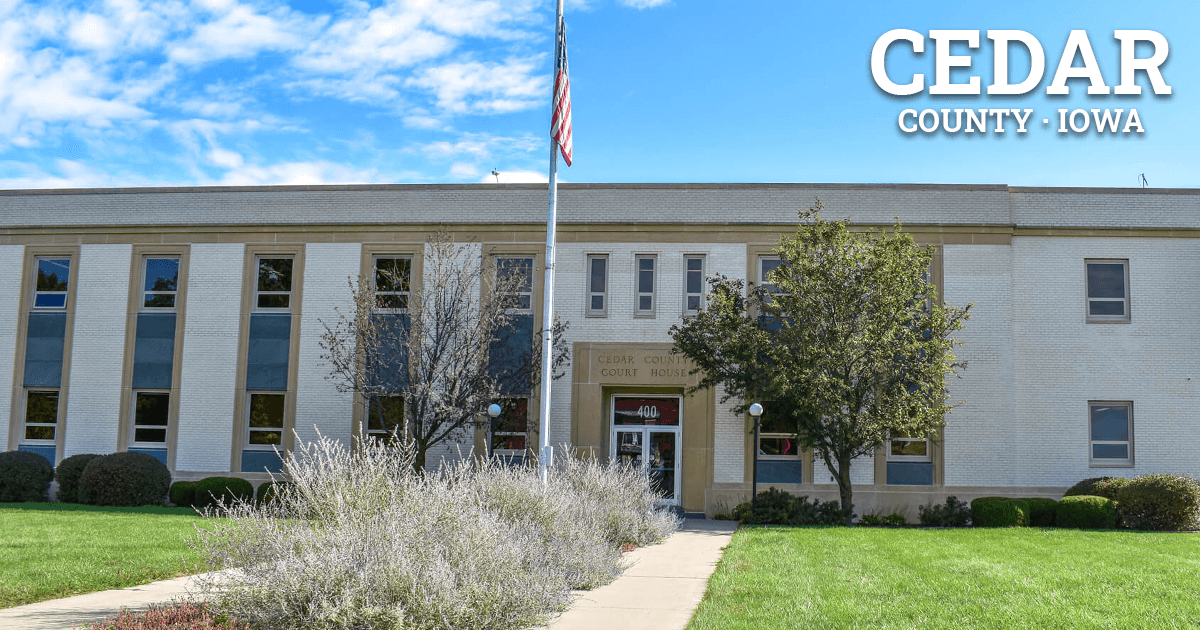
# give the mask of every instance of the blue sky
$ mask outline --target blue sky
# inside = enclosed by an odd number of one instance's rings
[[[1195,187],[1200,173],[1200,19],[1195,3],[1061,2],[867,2],[811,3],[794,0],[566,0],[575,132],[575,166],[560,170],[562,181],[583,182],[914,182],[1074,186],[1135,186],[1142,172],[1152,187]],[[357,183],[416,183],[496,181],[545,181],[547,169],[553,2],[534,0],[281,1],[259,0],[40,2],[0,1],[0,188]],[[903,84],[917,71],[934,81],[934,29],[979,30],[982,45],[972,52],[957,43],[952,54],[971,54],[972,67],[951,73],[953,83],[978,75],[984,88],[992,81],[992,47],[986,31],[1009,28],[1032,33],[1045,50],[1046,73],[1035,90],[1021,96],[890,96],[877,87],[870,72],[871,50],[880,34],[908,28],[925,36],[925,53],[915,56],[906,42],[895,43],[886,59],[890,77]],[[1071,30],[1085,30],[1107,86],[1120,83],[1118,29],[1148,29],[1163,34],[1171,49],[1161,74],[1174,93],[1156,97],[1144,72],[1137,75],[1142,96],[1087,96],[1087,80],[1069,80],[1069,97],[1045,95]],[[1007,133],[903,133],[896,120],[903,109],[1008,108],[1034,109],[1025,135],[1006,122]],[[1058,132],[1058,109],[1137,109],[1145,133]],[[1029,70],[1029,56],[1014,44],[1010,72],[1015,83]]]

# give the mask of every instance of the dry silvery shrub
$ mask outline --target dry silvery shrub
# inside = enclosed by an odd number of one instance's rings
[[[677,525],[676,517],[656,509],[657,499],[639,472],[563,457],[553,469],[548,486],[542,486],[535,467],[467,460],[434,472],[413,472],[411,451],[365,443],[352,448],[327,438],[299,445],[284,465],[289,484],[280,486],[273,501],[257,506],[243,501],[219,509],[227,521],[214,521],[211,530],[202,530],[200,544],[215,569],[237,569],[202,585],[217,609],[252,623],[255,628],[518,628],[537,624],[569,606],[572,589],[593,587],[608,582],[621,571],[620,543],[649,544],[667,536]],[[616,491],[623,496],[615,499],[603,494]]]

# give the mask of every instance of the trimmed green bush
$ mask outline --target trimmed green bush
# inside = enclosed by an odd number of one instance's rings
[[[171,502],[177,506],[184,507],[190,507],[194,505],[196,493],[196,482],[184,481],[180,481],[172,484],[169,491],[169,498]]]
[[[966,527],[971,521],[971,509],[969,505],[961,501],[956,496],[952,495],[947,497],[945,504],[931,504],[918,506],[919,521],[922,526],[931,527]]]
[[[1020,500],[1025,503],[1028,510],[1029,524],[1034,527],[1054,527],[1056,520],[1056,511],[1058,502],[1053,499],[1047,498],[1025,498]]]
[[[1200,529],[1200,481],[1186,476],[1169,474],[1152,474],[1136,477],[1118,491],[1118,507],[1124,526],[1134,529],[1173,531]]]
[[[868,514],[861,517],[861,525],[872,527],[898,527],[907,525],[906,517],[902,514],[898,513],[892,513],[888,514]]]
[[[290,484],[286,481],[267,481],[260,485],[256,491],[256,503],[260,505],[264,503],[269,503],[275,500],[280,492]]]
[[[21,451],[0,452],[0,502],[36,502],[47,501],[48,489],[54,475],[53,465],[44,457],[36,453]]]
[[[841,525],[845,518],[838,501],[822,502],[818,500],[810,503],[807,496],[795,496],[773,487],[759,493],[752,502],[743,503],[734,508],[733,517],[743,524],[771,524],[796,526],[813,525]]]
[[[92,505],[137,507],[147,505],[162,505],[170,485],[171,475],[165,464],[151,455],[135,452],[119,452],[94,458],[85,467],[80,479],[78,491],[78,502]]]
[[[1116,517],[1116,507],[1113,501],[1107,498],[1096,496],[1077,495],[1064,497],[1058,503],[1056,509],[1056,523],[1058,527],[1088,529],[1110,529],[1115,527]]]
[[[204,509],[208,507],[215,507],[223,502],[227,506],[239,499],[248,502],[254,500],[254,488],[250,482],[240,478],[230,477],[208,477],[196,482],[194,505],[197,509]]]
[[[980,497],[971,502],[972,523],[976,527],[1004,527],[1029,526],[1029,507],[1023,500],[1004,497]]]
[[[1129,483],[1130,479],[1119,477],[1111,477],[1106,476],[1086,479],[1076,483],[1063,496],[1101,496],[1116,501],[1120,488]]]
[[[66,458],[60,462],[54,473],[58,486],[56,500],[60,502],[79,503],[78,493],[80,481],[84,470],[89,462],[101,455],[95,454],[77,454]]]

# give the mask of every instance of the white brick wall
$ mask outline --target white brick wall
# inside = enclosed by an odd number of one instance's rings
[[[950,485],[1007,485],[1015,482],[1017,470],[1011,458],[1019,449],[1013,423],[1012,282],[1013,248],[1006,245],[945,245],[944,250],[944,298],[947,304],[961,307],[972,301],[971,317],[955,336],[965,343],[955,349],[957,356],[968,360],[967,368],[960,372],[961,378],[948,378],[950,403],[964,402],[946,417],[943,446],[945,484]]]
[[[176,469],[183,471],[223,473],[230,470],[238,341],[240,326],[242,280],[245,246],[239,243],[223,244],[198,243],[191,246],[186,293],[186,319],[182,353],[180,405],[176,461]]]
[[[339,244],[307,244],[305,254],[299,348],[297,363],[297,399],[295,429],[299,440],[315,440],[318,428],[322,435],[349,443],[352,433],[353,395],[337,393],[334,382],[329,380],[329,367],[320,357],[323,352],[319,343],[325,329],[323,322],[334,325],[338,318],[336,307],[348,315],[352,312],[353,302],[347,278],[358,278],[360,269],[361,245],[357,243]]]
[[[14,394],[19,394],[23,366],[16,366],[15,361],[18,323],[20,319],[20,302],[24,249],[24,245],[0,245],[0,380],[0,414],[8,415]],[[5,451],[16,449],[16,444],[8,444],[9,435],[8,425],[4,426]]]
[[[864,456],[851,459],[850,467],[851,485],[869,485],[875,483],[874,474],[874,456]],[[813,484],[836,484],[837,482],[826,466],[824,460],[814,453],[813,472]]]
[[[121,386],[132,250],[130,244],[83,244],[80,249],[75,296],[75,318],[71,348],[68,397],[66,409],[64,457],[80,453],[108,453],[116,451],[120,422]]]
[[[747,431],[745,416],[734,412],[731,408],[740,401],[732,400],[722,404],[721,400],[725,395],[725,388],[717,385],[714,399],[715,406],[714,455],[714,483],[741,483],[745,481],[745,442]]]

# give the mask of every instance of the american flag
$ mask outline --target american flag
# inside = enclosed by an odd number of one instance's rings
[[[557,39],[557,57],[556,61],[552,119],[552,138],[558,145],[566,165],[571,167],[573,150],[570,88],[568,75],[567,54],[565,38],[565,24],[560,22]]]

